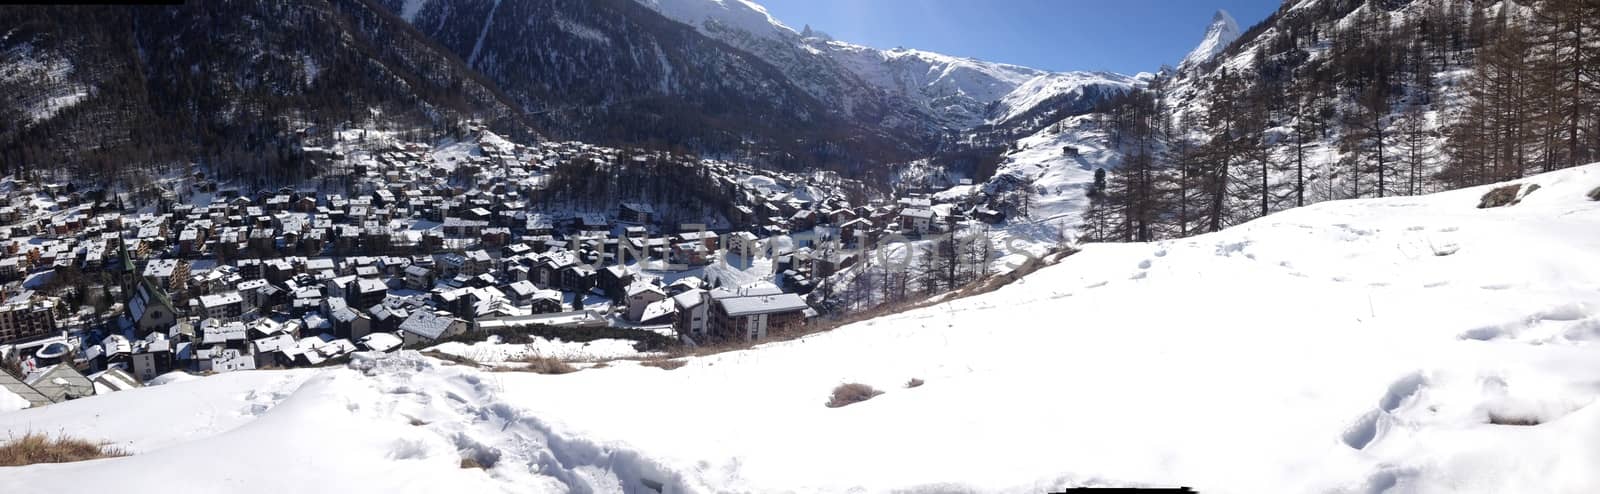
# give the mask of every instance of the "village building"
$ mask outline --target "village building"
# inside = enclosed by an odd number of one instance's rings
[[[173,326],[177,319],[177,314],[165,292],[146,278],[142,278],[136,286],[134,292],[127,305],[128,315],[135,325],[137,335],[141,338],[152,332],[164,332],[169,328]]]
[[[451,316],[427,310],[419,310],[412,313],[398,326],[397,330],[407,346],[426,343],[465,332],[468,326],[466,322]]]
[[[25,291],[0,303],[0,344],[32,339],[52,334],[56,329],[58,314],[65,308],[59,298],[40,295],[30,291]]]
[[[243,299],[239,292],[231,291],[224,293],[205,295],[198,298],[201,315],[206,318],[229,320],[237,319],[242,315],[244,306]]]
[[[805,323],[805,313],[810,307],[798,295],[783,292],[775,286],[768,285],[735,290],[719,289],[711,291],[712,303],[710,310],[710,332],[714,338],[755,341],[767,338],[769,334],[797,329]]]

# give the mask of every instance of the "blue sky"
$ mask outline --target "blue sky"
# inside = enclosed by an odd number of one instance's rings
[[[1242,31],[1276,11],[1282,0],[755,0],[781,21],[798,30],[807,24],[837,39],[879,48],[905,47],[1051,70],[1108,70],[1130,74],[1157,69],[1163,63],[1176,65],[1200,40],[1216,9],[1225,9],[1236,18]]]

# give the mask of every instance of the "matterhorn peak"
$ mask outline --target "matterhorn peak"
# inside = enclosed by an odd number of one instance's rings
[[[1180,67],[1188,66],[1205,62],[1213,58],[1241,35],[1237,22],[1227,11],[1219,9],[1214,15],[1201,42],[1180,62]]]

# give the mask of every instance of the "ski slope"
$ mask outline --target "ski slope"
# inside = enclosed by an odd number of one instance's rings
[[[1097,244],[996,291],[859,323],[810,337],[700,358],[671,371],[625,362],[560,376],[483,372],[411,354],[360,358],[347,369],[230,373],[0,415],[0,430],[62,432],[126,446],[134,456],[88,462],[0,469],[0,491],[88,492],[111,484],[137,493],[169,488],[175,479],[235,492],[495,492],[698,492],[1032,492],[1081,485],[1191,486],[1202,492],[1595,492],[1600,486],[1600,406],[1600,347],[1600,203],[1583,196],[1600,185],[1600,163],[1524,179],[1541,187],[1515,206],[1476,209],[1486,187],[1415,197],[1327,202],[1266,217],[1214,234],[1151,244]],[[832,387],[843,382],[865,382],[886,394],[838,409],[823,406]],[[460,468],[463,456],[489,468]],[[903,389],[911,377],[927,384]]]

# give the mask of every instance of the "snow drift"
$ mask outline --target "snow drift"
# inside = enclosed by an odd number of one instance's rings
[[[178,481],[241,492],[516,491],[670,492],[1037,491],[1079,485],[1189,485],[1203,492],[1590,492],[1600,488],[1600,410],[1593,403],[1600,386],[1600,203],[1583,196],[1600,184],[1599,163],[1524,179],[1541,187],[1514,205],[1482,210],[1475,206],[1490,186],[1419,197],[1329,202],[1273,215],[1215,234],[1152,244],[1099,244],[994,292],[859,323],[829,333],[689,361],[680,369],[664,370],[623,362],[561,376],[482,372],[412,354],[362,357],[346,369],[233,373],[0,415],[0,430],[61,432],[128,448],[133,457],[0,469],[0,492],[47,486],[74,493],[115,485],[138,493],[163,489]],[[823,406],[834,385],[865,383],[887,393],[843,408]]]

